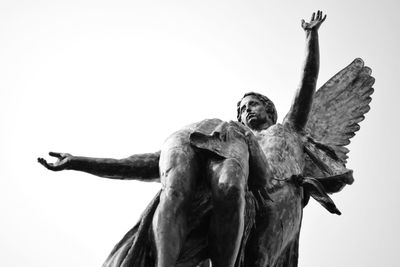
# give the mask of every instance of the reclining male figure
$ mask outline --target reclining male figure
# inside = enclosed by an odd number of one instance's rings
[[[39,159],[40,163],[52,171],[68,169],[83,171],[107,178],[149,180],[160,178],[162,185],[160,201],[153,220],[153,229],[157,252],[157,266],[169,267],[175,265],[187,233],[187,214],[190,201],[199,179],[208,179],[212,196],[214,211],[214,229],[209,229],[215,233],[216,239],[212,244],[211,255],[213,266],[225,267],[234,266],[238,253],[243,233],[245,202],[244,196],[249,185],[253,183],[260,188],[270,189],[275,186],[270,184],[271,173],[267,162],[278,153],[291,153],[290,157],[278,158],[285,167],[285,176],[300,175],[304,166],[304,153],[296,139],[296,132],[300,132],[306,124],[316,86],[319,67],[318,28],[326,18],[319,12],[313,15],[309,24],[303,21],[302,26],[306,33],[306,57],[301,82],[290,111],[281,125],[276,123],[276,111],[271,101],[266,97],[253,93],[245,95],[238,105],[238,120],[245,126],[241,126],[234,122],[224,123],[218,120],[207,120],[187,127],[171,135],[162,148],[159,163],[159,169],[146,165],[150,157],[158,157],[158,154],[138,155],[121,160],[78,157],[61,153],[49,153],[59,159],[55,164],[48,163],[43,159]],[[205,129],[220,134],[222,152],[218,152],[212,142],[204,144],[205,148],[217,155],[204,158],[198,147],[190,141],[192,134]],[[266,247],[255,245],[253,251],[254,266],[266,266],[275,260],[272,256],[267,251],[257,251]],[[261,178],[256,181],[248,181],[250,169],[255,169]],[[297,215],[291,227],[300,227],[301,214]],[[269,231],[260,232],[260,237]],[[292,205],[302,205],[296,202]],[[201,173],[208,173],[204,177]],[[146,170],[152,170],[149,174]]]

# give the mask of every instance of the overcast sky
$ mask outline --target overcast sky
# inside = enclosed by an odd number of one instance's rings
[[[235,119],[236,103],[246,91],[256,91],[268,95],[275,103],[281,120],[287,112],[299,80],[304,48],[304,33],[299,24],[302,18],[309,19],[312,12],[321,9],[329,15],[320,29],[321,64],[319,86],[357,57],[361,57],[372,70],[376,81],[371,110],[361,124],[361,130],[351,142],[348,167],[354,170],[355,183],[333,197],[343,216],[332,215],[312,200],[305,209],[300,244],[299,266],[394,266],[398,264],[400,210],[398,169],[399,133],[399,34],[398,2],[385,0],[377,1],[201,1],[109,1],[78,0],[66,1],[4,1],[0,2],[0,138],[0,246],[2,266],[66,267],[75,266],[100,266],[113,247],[136,222],[147,204],[159,188],[159,184],[101,179],[92,175],[69,171],[56,173],[46,170],[35,161],[37,157],[47,157],[49,151],[69,152],[74,155],[121,158],[137,153],[157,151],[168,135],[186,124],[208,118]]]

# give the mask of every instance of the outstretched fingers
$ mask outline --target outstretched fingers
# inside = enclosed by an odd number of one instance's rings
[[[317,20],[321,22],[323,22],[326,18],[326,13],[323,17],[323,12],[319,10],[318,9],[316,19],[314,20]]]
[[[316,11],[318,12],[313,12],[313,13],[309,22],[302,20],[301,23],[302,28],[307,31],[308,30],[318,30],[320,26],[325,20],[327,16],[323,14],[324,13],[320,10]]]
[[[54,165],[50,163],[48,163],[45,159],[41,158],[36,159],[38,160],[38,162],[46,168],[50,170],[55,170],[54,167]]]
[[[53,157],[60,158],[58,159],[62,158],[62,153],[54,152],[49,152],[49,155]]]

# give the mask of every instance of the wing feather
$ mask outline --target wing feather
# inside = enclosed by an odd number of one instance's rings
[[[349,65],[335,75],[318,90],[315,94],[313,104],[306,127],[306,131],[315,139],[333,148],[340,159],[345,164],[349,150],[345,146],[349,144],[351,139],[360,128],[359,123],[365,118],[364,114],[366,114],[370,109],[371,96],[374,91],[372,87],[376,80],[371,76],[372,70],[364,65],[363,59],[357,58]]]

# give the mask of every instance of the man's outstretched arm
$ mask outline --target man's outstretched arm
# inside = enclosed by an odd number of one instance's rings
[[[320,26],[326,18],[327,15],[323,16],[322,11],[318,11],[316,15],[314,12],[309,23],[302,20],[302,27],[306,34],[306,45],[305,60],[301,75],[301,81],[290,110],[284,122],[291,122],[294,127],[298,130],[303,129],[307,122],[308,116],[310,111],[315,90],[319,71],[319,51],[318,30]]]
[[[49,155],[58,158],[57,162],[53,163],[48,163],[44,158],[38,158],[38,162],[48,169],[54,171],[69,170],[73,170],[85,172],[101,177],[113,179],[127,179],[145,181],[149,182],[154,181],[160,181],[159,176],[159,162],[160,152],[141,154],[137,154],[124,159],[96,158],[75,156],[65,153],[50,152]]]

